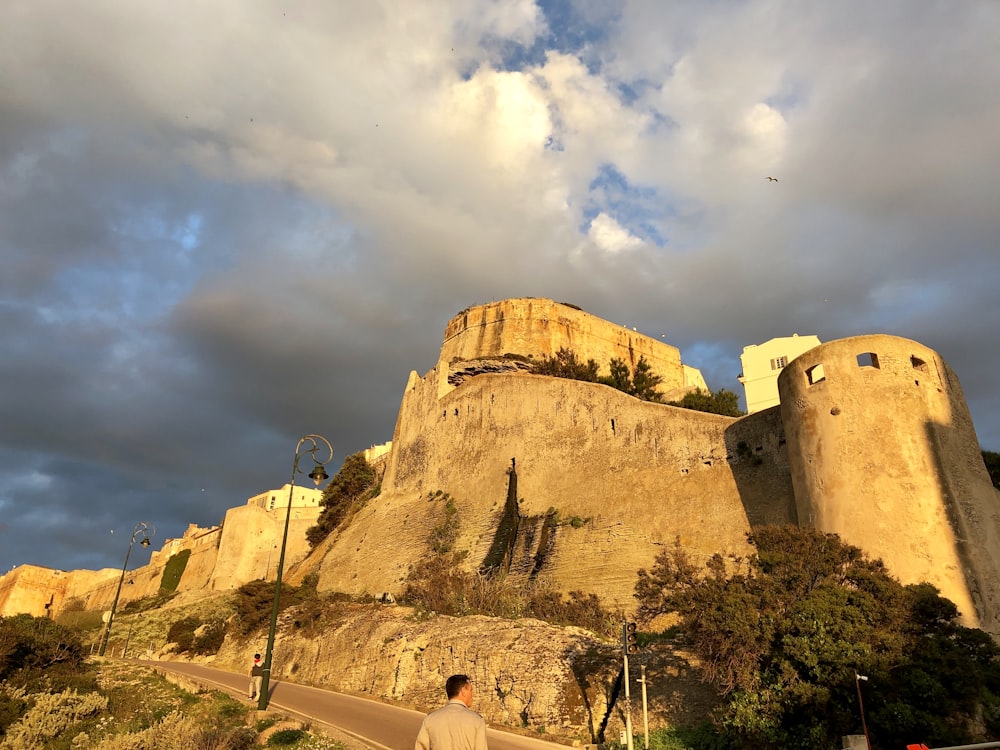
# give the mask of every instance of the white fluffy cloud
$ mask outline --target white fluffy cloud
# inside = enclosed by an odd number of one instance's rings
[[[900,1],[814,5],[772,0],[731,4],[628,2],[619,3],[456,0],[432,5],[400,2],[178,3],[42,0],[11,4],[0,27],[0,307],[6,352],[0,367],[0,492],[7,528],[0,527],[0,564],[106,565],[118,555],[106,529],[155,508],[165,533],[178,534],[188,522],[217,523],[224,509],[285,478],[286,449],[304,432],[329,433],[342,456],[389,438],[406,373],[431,366],[448,317],[470,304],[508,296],[551,296],[668,336],[717,388],[740,389],[733,378],[742,346],[797,331],[826,339],[879,331],[910,337],[940,351],[960,376],[985,448],[1000,448],[990,326],[1000,313],[992,281],[1000,272],[996,177],[1000,169],[1000,58],[994,53],[1000,6],[987,0],[937,6]],[[36,545],[25,507],[68,518],[82,495],[94,511]],[[217,480],[216,464],[248,467]]]

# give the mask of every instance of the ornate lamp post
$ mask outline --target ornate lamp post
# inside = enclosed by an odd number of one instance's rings
[[[299,462],[302,455],[309,453],[314,466],[308,476],[312,479],[317,487],[328,478],[324,465],[333,459],[333,448],[327,439],[319,435],[311,434],[301,438],[297,444],[292,469],[288,502],[282,540],[276,574],[275,590],[263,668],[258,705],[258,710],[266,710],[269,702],[269,684],[279,608],[279,602],[288,533],[296,475],[300,473]],[[330,456],[324,461],[317,460],[316,455],[323,445],[328,451]]]
[[[139,522],[135,527],[132,534],[114,599],[99,651],[99,656],[104,656],[114,619],[132,547],[138,536],[142,534],[141,546],[150,547],[150,537],[155,535],[155,526],[146,522]]]

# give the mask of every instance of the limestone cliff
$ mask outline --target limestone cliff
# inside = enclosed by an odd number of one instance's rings
[[[297,631],[290,616],[283,616],[275,652],[274,677],[397,702],[426,711],[442,705],[444,680],[453,673],[469,673],[477,687],[476,708],[491,725],[523,730],[538,736],[558,737],[592,743],[602,735],[616,739],[624,718],[624,695],[617,681],[621,666],[621,649],[577,628],[559,628],[534,620],[507,621],[483,617],[419,617],[410,608],[346,605],[333,626],[318,633]],[[715,700],[713,691],[701,683],[685,652],[661,647],[656,651],[645,651],[632,659],[633,724],[640,728],[642,720],[639,686],[634,682],[643,664],[647,670],[651,726],[688,725],[702,719]],[[254,652],[263,650],[263,640],[240,641],[228,637],[213,666],[244,672]]]

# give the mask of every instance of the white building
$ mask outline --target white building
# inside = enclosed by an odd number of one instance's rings
[[[816,335],[804,336],[794,334],[790,337],[773,338],[759,345],[750,345],[745,347],[741,355],[742,373],[737,379],[744,385],[748,415],[779,404],[777,378],[783,368],[795,358],[821,343]]]
[[[248,499],[247,504],[254,505],[269,511],[278,508],[287,508],[289,503],[290,489],[293,493],[291,507],[319,508],[323,494],[323,490],[296,485],[292,491],[290,485],[286,483],[281,488],[267,491]]]

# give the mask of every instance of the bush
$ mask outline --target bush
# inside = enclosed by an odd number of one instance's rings
[[[175,592],[185,569],[191,554],[191,549],[185,549],[170,558],[164,567],[160,586],[161,590],[169,592]]]
[[[210,655],[218,653],[223,643],[226,631],[226,624],[222,621],[215,621],[207,624],[201,628],[202,632],[196,634],[192,646],[192,650],[195,654],[202,655]]]
[[[59,693],[37,693],[31,696],[31,707],[20,716],[19,720],[8,727],[4,739],[4,747],[15,748],[40,748],[48,746],[49,741],[55,739],[72,727],[88,717],[99,714],[107,708],[107,698],[97,693],[78,694],[73,688]]]
[[[348,516],[357,501],[365,501],[378,494],[375,471],[365,458],[362,451],[346,457],[340,469],[325,489],[321,501],[322,509],[315,526],[309,528],[305,534],[311,547],[315,547],[343,522]]]
[[[596,361],[591,359],[584,363],[578,360],[575,353],[571,349],[560,348],[554,357],[545,357],[533,366],[532,371],[536,374],[558,377],[589,382],[598,382],[598,365]]]
[[[268,747],[278,747],[294,745],[307,736],[307,732],[300,729],[283,729],[277,731],[269,737],[266,743]]]
[[[166,637],[167,642],[177,644],[177,651],[182,653],[190,650],[194,644],[195,640],[195,630],[202,624],[196,617],[185,617],[171,624]]]
[[[0,617],[0,681],[7,681],[14,685],[27,686],[44,675],[52,688],[59,689],[71,684],[79,684],[85,653],[78,633],[47,618],[23,614],[10,617]]]
[[[567,596],[538,584],[515,585],[505,576],[464,570],[460,567],[464,558],[460,552],[426,559],[413,568],[408,578],[403,598],[406,603],[424,610],[452,616],[463,616],[476,614],[513,619],[524,617],[533,617],[555,624],[581,627],[606,636],[613,635],[621,618],[605,609],[596,595],[574,591]]]
[[[247,636],[262,628],[269,621],[273,605],[275,582],[251,581],[237,589],[235,593],[235,614],[232,627],[238,635]],[[296,587],[283,582],[279,600],[279,612],[314,597],[316,593],[301,590]]]
[[[685,394],[679,401],[668,402],[670,405],[693,410],[733,417],[743,416],[743,412],[739,408],[737,395],[725,389],[720,389],[713,393],[711,391],[707,392],[698,389],[694,392]]]

